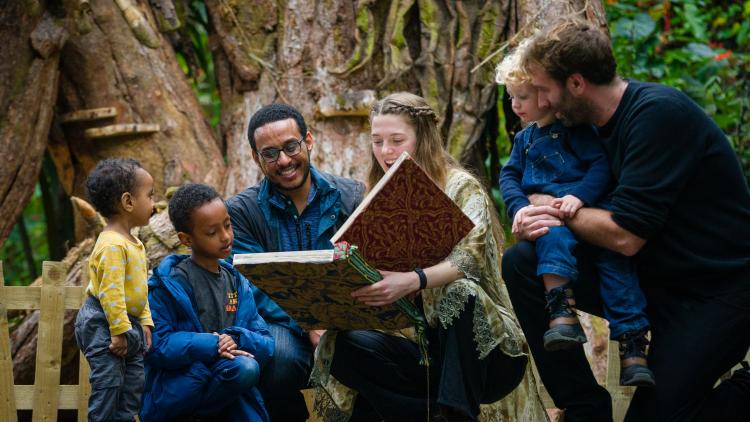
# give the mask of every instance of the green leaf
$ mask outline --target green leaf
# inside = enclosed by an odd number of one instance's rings
[[[701,43],[690,43],[683,49],[688,53],[703,58],[708,58],[712,57],[716,55],[715,51],[709,46],[705,44]]]
[[[699,40],[703,41],[707,41],[707,37],[705,25],[701,18],[701,13],[698,9],[697,5],[693,3],[689,3],[684,5],[684,18],[687,24],[690,28],[694,36]]]
[[[656,25],[653,19],[646,13],[640,13],[632,19],[622,19],[616,22],[614,33],[615,36],[629,39],[633,41],[640,41],[648,37],[654,30]]]

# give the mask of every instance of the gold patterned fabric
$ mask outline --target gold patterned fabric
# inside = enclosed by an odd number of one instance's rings
[[[475,311],[473,316],[474,334],[480,358],[484,358],[496,347],[509,356],[527,355],[527,347],[521,329],[515,318],[507,292],[500,275],[497,242],[493,233],[493,222],[490,212],[492,205],[478,180],[464,171],[452,170],[446,183],[445,192],[475,224],[474,228],[452,251],[447,259],[467,276],[439,288],[423,290],[422,295],[424,313],[431,327],[448,327],[464,308],[470,296],[476,297]],[[316,352],[316,358],[311,380],[316,389],[315,408],[324,421],[346,421],[351,413],[356,393],[338,382],[329,372],[334,353],[336,332],[329,331],[322,337]],[[547,416],[538,394],[535,380],[529,362],[524,378],[515,390],[498,402],[481,406],[480,421],[522,421],[526,422],[547,421]],[[413,339],[413,332],[388,333]]]

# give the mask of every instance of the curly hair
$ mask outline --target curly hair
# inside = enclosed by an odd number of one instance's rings
[[[256,112],[251,118],[249,122],[247,134],[252,150],[257,152],[255,136],[255,132],[258,128],[267,124],[292,118],[296,123],[300,134],[303,138],[307,132],[307,127],[303,117],[297,109],[289,105],[281,103],[274,103],[263,107]]]
[[[616,63],[608,35],[594,25],[581,19],[576,18],[557,21],[543,32],[533,37],[529,46],[522,58],[522,66],[526,67],[530,64],[537,64],[553,78],[563,84],[570,75],[578,73],[591,82],[598,85],[604,85],[610,83],[616,76]]]
[[[513,51],[506,55],[502,61],[496,68],[495,79],[498,84],[504,85],[519,86],[530,82],[531,78],[527,70],[523,65],[522,59],[531,42],[531,39],[524,39]]]
[[[179,188],[172,196],[168,204],[168,209],[169,217],[176,231],[186,233],[192,233],[193,226],[192,217],[193,211],[205,204],[211,202],[216,199],[222,199],[219,193],[213,188],[205,184],[195,183],[190,183]]]
[[[98,212],[107,219],[116,214],[117,214],[121,196],[127,192],[133,192],[136,187],[136,172],[139,168],[143,168],[141,164],[137,160],[126,158],[114,158],[100,161],[86,179],[85,186],[87,196]]]

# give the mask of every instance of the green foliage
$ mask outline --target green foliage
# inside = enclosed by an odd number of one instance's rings
[[[28,235],[33,256],[32,260],[35,266],[34,271],[36,275],[41,274],[42,261],[49,258],[49,250],[47,242],[46,224],[41,191],[38,183],[32,197],[23,212],[23,219]],[[27,285],[34,281],[34,275],[28,266],[21,235],[21,226],[17,223],[13,228],[10,236],[2,245],[0,249],[0,259],[3,263],[4,278],[6,285]]]
[[[177,60],[182,70],[189,78],[199,101],[212,127],[216,127],[220,123],[221,105],[217,87],[212,53],[210,48],[208,31],[209,25],[208,14],[204,2],[194,0],[189,3],[183,19],[185,23],[179,34],[182,39],[175,46]]]
[[[606,8],[619,74],[625,77],[662,83],[680,89],[701,105],[727,135],[739,157],[746,175],[750,181],[750,133],[747,129],[749,117],[747,109],[750,105],[750,85],[746,79],[750,70],[750,2],[687,0],[666,2],[662,1],[638,1],[637,6],[631,1],[610,1]]]

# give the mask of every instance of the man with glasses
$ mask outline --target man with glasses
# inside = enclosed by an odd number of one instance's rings
[[[332,249],[330,238],[362,200],[365,185],[354,180],[335,176],[316,170],[309,162],[314,140],[298,110],[286,104],[272,104],[262,108],[253,115],[249,123],[248,134],[253,158],[265,176],[260,183],[229,199],[227,205],[234,231],[233,254],[324,249]],[[305,333],[280,307],[261,291],[253,286],[254,296],[259,312],[269,325],[275,341],[275,352],[270,362],[263,368],[260,389],[272,421],[306,421],[308,414],[304,400],[299,390],[306,387],[311,367],[313,350],[319,339],[319,332]]]

